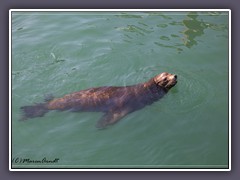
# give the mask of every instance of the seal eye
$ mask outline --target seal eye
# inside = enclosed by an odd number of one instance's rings
[[[166,76],[163,80],[163,81],[167,81],[167,77]]]

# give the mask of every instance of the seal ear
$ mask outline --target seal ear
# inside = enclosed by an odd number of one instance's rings
[[[129,112],[125,110],[121,111],[111,112],[108,112],[101,117],[100,120],[99,119],[96,125],[96,128],[100,129],[104,129],[105,128],[109,125],[115,124],[117,122],[122,118],[128,114]]]

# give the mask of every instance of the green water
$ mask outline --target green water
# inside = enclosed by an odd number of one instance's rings
[[[222,12],[88,12],[13,12],[12,17],[12,160],[13,168],[42,168],[46,167],[61,168],[122,168],[126,167],[137,168],[228,168],[228,37],[228,12]],[[78,113],[53,111],[42,117],[20,122],[21,114],[20,107],[43,101],[45,95],[51,94],[57,97],[76,91],[91,87],[104,86],[123,86],[143,82],[164,71],[178,75],[178,84],[162,99],[152,105],[128,115],[118,123],[105,130],[97,130],[94,125],[103,114],[90,112]],[[55,163],[30,162],[44,159],[52,161],[56,159]]]

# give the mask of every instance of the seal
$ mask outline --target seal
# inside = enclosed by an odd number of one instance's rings
[[[21,107],[23,112],[23,116],[21,120],[25,120],[30,118],[41,117],[46,113],[51,110],[58,110],[62,111],[66,110],[75,111],[85,111],[104,112],[104,114],[97,123],[96,127],[100,129],[104,128],[117,122],[125,116],[133,112],[153,103],[163,97],[172,87],[176,85],[177,81],[177,75],[164,72],[158,75],[157,75],[146,82],[128,86],[121,86],[117,87],[113,86],[107,86],[92,88],[71,93],[59,98],[48,98],[44,103],[40,103],[30,106],[25,106]]]

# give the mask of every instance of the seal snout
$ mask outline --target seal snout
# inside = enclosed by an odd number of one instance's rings
[[[175,75],[177,74],[173,75],[173,78],[176,83],[177,81],[177,75]]]
[[[172,81],[174,82],[171,82],[175,85],[177,82],[177,75],[175,74],[173,75],[172,76]]]
[[[170,81],[177,81],[177,75],[176,74],[172,74],[169,78]]]
[[[173,79],[176,80],[177,79],[177,75],[175,74],[170,74],[169,77],[169,79]]]

